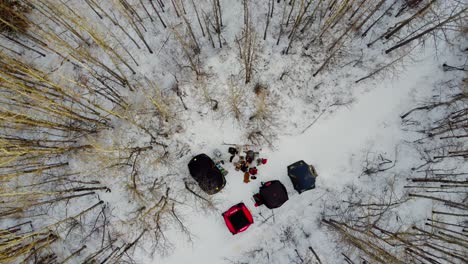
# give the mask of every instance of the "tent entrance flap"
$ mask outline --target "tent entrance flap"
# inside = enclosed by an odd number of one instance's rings
[[[250,223],[242,210],[240,210],[228,217],[230,221],[235,229],[235,230],[239,230],[246,226],[247,225],[251,224]]]

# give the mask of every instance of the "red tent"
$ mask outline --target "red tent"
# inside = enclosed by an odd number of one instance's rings
[[[244,231],[254,222],[252,216],[250,212],[243,202],[233,206],[228,210],[222,214],[228,228],[233,235]]]

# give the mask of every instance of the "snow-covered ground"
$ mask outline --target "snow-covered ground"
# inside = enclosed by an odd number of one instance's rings
[[[223,1],[222,48],[212,48],[207,37],[201,37],[192,6],[186,1],[187,15],[203,48],[200,53],[184,50],[183,43],[193,44],[185,25],[168,4],[163,17],[171,28],[164,29],[155,21],[140,21],[150,29],[143,34],[156,53],[151,55],[143,48],[137,50],[132,41],[108,19],[98,19],[90,9],[79,8],[84,3],[70,1],[69,6],[94,23],[84,26],[101,33],[110,44],[118,37],[125,44],[116,45],[115,50],[124,54],[120,46],[129,48],[134,57],[136,74],[131,74],[119,61],[120,71],[138,89],[131,91],[125,85],[115,88],[129,104],[127,109],[121,109],[100,97],[96,101],[118,113],[111,118],[112,127],[80,138],[78,143],[92,146],[84,150],[67,153],[68,170],[87,180],[97,180],[113,192],[99,192],[95,197],[68,205],[54,207],[48,211],[50,218],[34,220],[39,224],[59,221],[70,212],[83,210],[97,197],[106,204],[108,226],[105,234],[86,237],[89,251],[84,257],[115,237],[120,245],[133,241],[144,230],[150,230],[127,254],[137,263],[165,263],[169,264],[202,263],[292,263],[291,259],[312,259],[308,246],[313,247],[324,263],[341,263],[344,246],[336,235],[325,228],[320,222],[324,213],[348,197],[347,186],[358,186],[365,192],[378,195],[390,179],[397,181],[395,194],[402,195],[406,174],[396,180],[399,173],[407,173],[416,164],[420,163],[419,155],[406,143],[419,137],[416,133],[404,131],[399,115],[433,97],[435,83],[462,75],[443,72],[441,66],[445,61],[457,65],[463,60],[453,55],[453,45],[427,45],[410,56],[369,79],[356,83],[354,82],[405,53],[385,55],[383,51],[392,42],[378,42],[370,49],[365,45],[387,30],[384,25],[400,20],[387,14],[366,37],[354,36],[344,38],[344,47],[320,75],[312,76],[328,55],[327,48],[346,27],[348,23],[338,24],[307,52],[301,45],[310,41],[307,34],[298,36],[289,54],[284,54],[288,32],[284,32],[280,45],[276,44],[282,13],[289,8],[285,3],[277,4],[266,40],[261,40],[265,19],[266,1],[249,3],[258,41],[255,45],[257,56],[252,82],[244,84],[244,66],[238,55],[237,39],[242,37],[243,1]],[[211,155],[215,149],[220,149],[228,160],[228,144],[249,144],[249,134],[260,130],[265,138],[256,148],[268,163],[259,167],[258,179],[247,184],[243,182],[243,174],[227,163],[227,184],[222,191],[210,197],[210,206],[186,190],[184,182],[193,182],[188,172],[187,164],[191,157],[200,153]],[[46,59],[34,57],[30,63],[44,68],[55,79],[65,82],[64,76],[87,84],[89,75],[86,68],[66,63],[57,54],[49,54]],[[252,195],[256,193],[262,181],[280,180],[288,189],[289,201],[276,210],[254,206]],[[292,187],[285,168],[299,159],[314,165],[319,175],[316,189],[298,194]],[[239,202],[244,202],[254,216],[254,224],[245,232],[233,236],[225,225],[221,213]],[[432,202],[418,201],[401,205],[398,217],[407,217],[404,226],[429,217]],[[394,169],[377,177],[364,175],[366,157],[381,154],[397,163]],[[105,63],[113,65],[116,58],[96,43],[86,46],[68,31],[63,37],[76,42]],[[63,256],[70,255],[81,232],[75,230],[58,246]],[[254,117],[262,97],[254,93],[256,83],[265,86],[266,119]],[[168,199],[179,218],[171,218],[170,208],[158,207],[158,201]],[[238,92],[240,116],[235,115],[232,104]],[[122,10],[115,10],[117,20],[126,21],[128,15]],[[195,59],[201,73],[196,75],[187,58]],[[154,133],[163,144],[155,144],[143,127]],[[202,1],[198,8],[212,11],[211,1]],[[155,222],[151,209],[161,209],[163,216]],[[113,10],[114,2],[101,1],[103,8]],[[310,32],[320,33],[321,21]],[[15,47],[29,58],[32,52]],[[183,35],[182,40],[174,37],[177,30]],[[292,19],[296,17],[298,11],[291,8]],[[208,197],[195,186],[194,190],[204,197]],[[93,218],[89,216],[87,224],[92,225]],[[132,37],[139,39],[128,27]],[[61,27],[49,29],[60,32]],[[108,30],[117,37],[105,34]],[[384,10],[392,4],[388,0]],[[67,11],[70,18],[73,12]]]

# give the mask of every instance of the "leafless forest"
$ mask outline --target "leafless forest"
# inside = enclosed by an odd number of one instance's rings
[[[211,211],[216,201],[200,192],[193,183],[184,179],[174,165],[190,151],[190,143],[178,136],[188,128],[181,116],[203,111],[232,118],[246,131],[245,138],[250,145],[274,146],[283,121],[274,114],[288,97],[287,86],[312,91],[322,84],[306,86],[301,78],[326,81],[340,70],[352,67],[358,75],[349,85],[376,80],[399,73],[404,65],[411,63],[425,46],[448,46],[466,57],[467,2],[457,0],[200,0],[0,0],[0,263],[136,263],[134,255],[143,251],[152,256],[169,254],[174,247],[169,234],[176,231],[188,240],[194,239],[184,220],[184,208],[196,206]],[[382,184],[378,193],[370,193],[349,185],[340,200],[326,208],[320,216],[321,225],[333,234],[343,253],[338,258],[346,263],[468,263],[468,171],[465,163],[468,157],[468,95],[465,65],[439,65],[449,74],[457,71],[461,77],[441,81],[434,91],[444,91],[432,101],[417,105],[401,115],[403,128],[421,135],[406,145],[420,154],[422,160],[409,171],[392,172],[396,158],[375,155],[369,158],[361,177],[391,179]],[[399,207],[420,200],[433,202],[431,218],[421,225],[396,219],[394,213]],[[308,251],[298,251],[293,263],[325,263],[311,247]],[[280,60],[292,60],[298,69],[267,70],[266,66]],[[318,112],[347,103],[328,98]],[[257,258],[266,259],[263,250],[237,263],[252,263]],[[104,197],[113,197],[117,204],[109,203]],[[246,97],[255,102],[245,105]],[[233,72],[223,72],[229,66]]]

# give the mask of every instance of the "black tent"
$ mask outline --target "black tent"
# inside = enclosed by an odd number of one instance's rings
[[[302,160],[296,162],[292,164],[287,167],[288,172],[288,176],[289,176],[292,182],[295,189],[300,193],[315,188],[315,182],[317,174],[313,166],[309,165]]]
[[[285,187],[281,182],[277,180],[273,180],[262,184],[262,185],[258,194],[254,195],[254,198],[256,202],[256,206],[264,204],[270,209],[278,208],[288,200],[288,195]]]
[[[199,154],[191,159],[188,165],[189,171],[192,177],[197,181],[199,185],[202,190],[209,194],[214,194],[220,191],[225,185],[226,181],[222,173],[215,165],[214,161],[210,157],[205,154]]]

